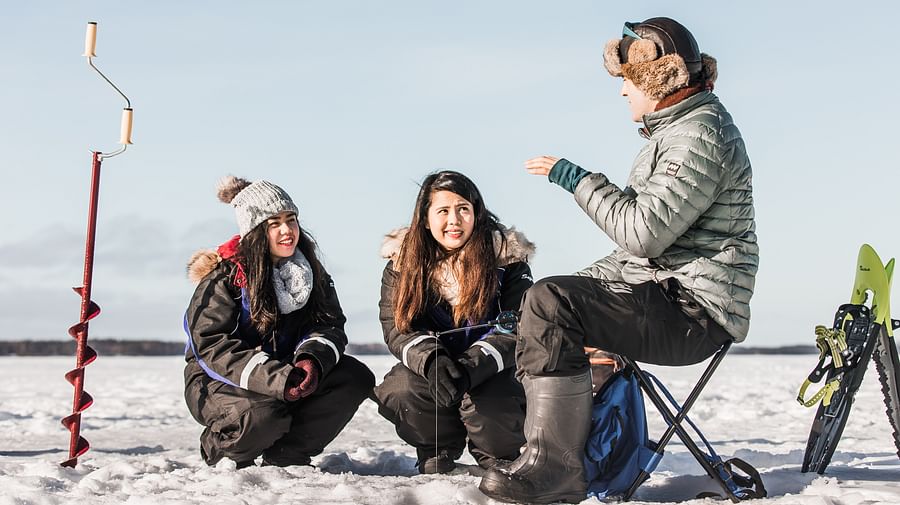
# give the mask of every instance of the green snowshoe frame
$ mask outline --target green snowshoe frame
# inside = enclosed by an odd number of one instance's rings
[[[893,258],[883,265],[880,258],[871,246],[864,244],[861,248],[858,256],[856,277],[850,303],[857,304],[865,303],[868,291],[873,292],[872,309],[874,316],[874,323],[883,325],[889,336],[893,337],[893,330],[890,317],[890,293],[895,262]]]
[[[890,315],[890,293],[895,262],[893,258],[884,264],[873,248],[867,244],[862,244],[858,256],[855,280],[850,302],[851,304],[862,305],[867,301],[868,293],[872,292],[872,323],[882,325],[885,329],[889,337],[893,338],[893,327]],[[840,376],[833,377],[814,395],[808,399],[804,399],[807,388],[821,377],[827,357],[831,357],[831,366],[838,370],[844,366],[844,355],[847,349],[846,336],[841,328],[833,329],[821,325],[816,327],[816,344],[820,353],[818,366],[802,384],[797,397],[798,402],[806,407],[812,407],[820,401],[826,406],[830,405],[832,395],[838,389],[841,380]],[[816,377],[816,370],[821,373]]]

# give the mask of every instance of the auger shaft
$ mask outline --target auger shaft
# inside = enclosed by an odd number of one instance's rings
[[[100,173],[102,158],[100,152],[93,152],[92,173],[84,262],[83,285],[73,289],[82,297],[79,323],[69,328],[69,333],[76,341],[76,367],[66,374],[66,378],[74,387],[72,414],[62,419],[62,424],[68,428],[71,434],[69,448],[69,458],[60,464],[73,468],[77,463],[77,458],[89,449],[90,445],[80,434],[81,414],[93,401],[90,395],[84,391],[84,367],[96,359],[96,352],[87,344],[89,321],[99,314],[100,309],[91,299],[91,292],[99,191]]]
[[[91,300],[92,278],[94,255],[99,192],[100,172],[102,162],[100,152],[93,152],[92,174],[86,240],[84,260],[83,285],[81,291],[82,298],[80,316],[80,321],[85,325],[77,342],[76,357],[78,367],[84,366],[84,355],[88,331],[87,323],[91,310]]]

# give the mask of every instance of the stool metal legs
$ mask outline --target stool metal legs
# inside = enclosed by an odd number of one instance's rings
[[[648,378],[636,363],[628,357],[622,356],[626,366],[634,371],[642,390],[650,399],[667,423],[668,427],[658,442],[656,452],[661,455],[674,434],[678,436],[704,469],[722,488],[727,496],[735,503],[740,501],[731,491],[707,459],[705,454],[687,433],[681,424],[722,360],[729,350],[731,342],[723,344],[721,349],[714,354],[713,358],[681,407],[676,413],[672,411]],[[623,498],[628,501],[640,485],[649,477],[649,473],[642,471]]]

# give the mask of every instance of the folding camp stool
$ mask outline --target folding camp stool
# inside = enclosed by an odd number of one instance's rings
[[[731,346],[731,342],[726,342],[713,356],[711,361],[679,410],[673,412],[646,375],[633,360],[625,356],[621,356],[627,368],[631,368],[640,385],[643,392],[647,395],[668,424],[668,428],[660,438],[657,445],[655,458],[661,458],[664,448],[676,433],[684,444],[704,469],[721,487],[729,499],[736,503],[741,501],[731,490],[719,473],[712,465],[705,454],[687,433],[681,423],[687,418],[688,412],[710,379]],[[649,476],[649,472],[642,470],[623,497],[625,501],[629,500],[637,489]]]

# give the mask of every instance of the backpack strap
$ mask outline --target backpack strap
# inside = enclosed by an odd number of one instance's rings
[[[754,467],[742,459],[736,458],[731,458],[724,463],[742,471],[747,477],[733,472],[735,482],[750,493],[749,498],[738,497],[742,499],[748,499],[763,498],[768,495],[763,482],[759,473]]]
[[[763,498],[768,495],[759,472],[751,465],[740,458],[732,458],[724,462],[716,456],[716,463],[711,456],[709,459],[734,496],[741,501],[745,500]],[[721,494],[710,492],[698,493],[697,498],[724,498]],[[745,474],[736,473],[735,469],[739,470]]]

